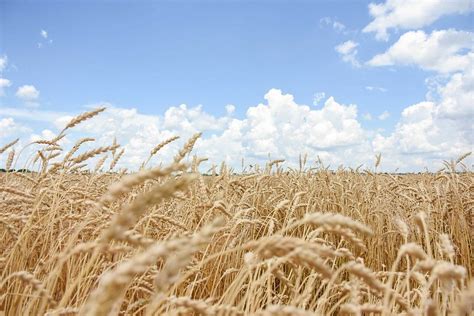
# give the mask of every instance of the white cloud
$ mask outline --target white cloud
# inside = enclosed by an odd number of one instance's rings
[[[53,42],[53,41],[50,37],[48,32],[46,30],[42,29],[40,32],[41,40],[41,42],[37,42],[37,46],[40,50],[46,43],[46,45],[49,44],[51,45]]]
[[[335,47],[335,49],[341,56],[343,61],[349,63],[353,66],[355,67],[359,67],[361,66],[356,56],[358,52],[357,49],[358,43],[355,42],[351,40],[345,41],[347,42],[342,43]]]
[[[336,21],[333,22],[333,27],[336,31],[341,32],[342,32],[346,29],[345,25],[340,22]]]
[[[318,106],[320,101],[324,99],[326,97],[325,92],[317,92],[319,93],[315,93],[313,97],[313,104],[314,106]]]
[[[16,150],[17,155],[19,153],[21,148],[23,148],[26,144],[25,142],[32,131],[32,129],[14,119],[13,117],[9,116],[4,117],[0,116],[0,147],[1,147],[11,142],[16,138],[20,138],[20,141],[12,147]],[[6,161],[8,158],[8,153],[3,153],[5,154],[0,155],[0,166],[5,166]],[[33,152],[26,150],[24,157],[29,156]]]
[[[0,73],[4,71],[8,63],[8,57],[5,55],[1,56],[0,57]]]
[[[32,85],[24,85],[20,87],[19,87],[16,93],[16,96],[20,99],[28,103],[29,104],[34,104],[34,100],[35,101],[39,98],[40,92]]]
[[[457,73],[451,76],[451,77],[447,84],[438,88],[438,93],[441,100],[438,109],[438,115],[443,118],[455,120],[471,120],[471,128],[473,123],[474,108],[473,104],[474,96],[474,63],[472,63],[465,71],[464,73]]]
[[[329,25],[332,23],[332,19],[331,18],[327,16],[328,17],[324,17],[320,19],[320,24]]]
[[[388,0],[383,3],[369,3],[369,13],[375,19],[363,29],[363,32],[375,32],[376,39],[383,40],[388,40],[389,36],[388,29],[418,29],[429,25],[444,15],[457,14],[464,14],[473,11],[474,7],[471,0]]]
[[[245,158],[245,164],[262,164],[270,157],[287,159],[286,166],[296,166],[300,154],[307,153],[312,164],[318,155],[324,163],[336,167],[341,164],[353,167],[362,164],[372,167],[374,152],[381,152],[384,156],[382,169],[392,171],[398,167],[404,170],[419,170],[425,166],[436,169],[443,160],[455,157],[472,145],[472,114],[461,115],[462,111],[469,111],[469,99],[472,94],[472,74],[463,74],[459,76],[453,76],[447,84],[439,88],[440,100],[423,102],[407,107],[392,133],[383,136],[383,131],[363,130],[359,119],[373,119],[369,112],[358,118],[357,105],[342,105],[330,96],[319,109],[296,103],[293,96],[272,88],[264,96],[265,102],[249,107],[241,118],[231,116],[234,106],[226,106],[226,114],[220,117],[205,112],[201,106],[191,107],[184,105],[170,107],[163,115],[145,115],[134,109],[117,108],[110,104],[97,104],[91,107],[107,106],[107,110],[99,115],[74,127],[68,134],[69,146],[82,137],[95,137],[96,143],[89,143],[83,150],[91,149],[87,146],[98,146],[109,145],[115,137],[125,148],[125,155],[118,166],[136,170],[147,157],[150,151],[157,144],[171,136],[180,135],[181,139],[162,149],[152,161],[151,166],[169,162],[190,136],[200,130],[204,136],[195,144],[194,153],[201,157],[208,157],[211,163],[219,164],[223,160],[240,172],[241,158]],[[50,138],[66,124],[74,115],[31,110],[4,111],[0,110],[0,115],[5,114],[23,120],[37,119],[51,123],[26,139]],[[211,166],[204,164],[204,170]]]
[[[0,116],[2,115],[6,116],[10,116],[21,119],[27,121],[41,122],[46,123],[54,121],[60,117],[64,117],[68,113],[60,112],[44,111],[40,111],[35,109],[27,108],[0,107]]]
[[[376,134],[372,141],[372,147],[377,152],[383,152],[391,161],[392,165],[408,169],[420,169],[426,166],[441,166],[440,161],[454,158],[473,149],[474,139],[474,109],[472,105],[474,98],[474,54],[473,49],[474,33],[449,29],[437,31],[427,34],[422,31],[411,31],[406,33],[384,53],[376,56],[367,63],[372,66],[403,65],[412,65],[425,70],[435,71],[439,74],[427,80],[428,89],[427,100],[409,106],[402,111],[400,120],[396,125],[394,131],[388,135]]]
[[[377,117],[379,118],[377,119],[381,120],[385,120],[390,117],[390,113],[387,111],[385,111]]]
[[[204,112],[201,105],[192,108],[188,108],[187,104],[183,104],[178,107],[171,107],[165,112],[163,120],[163,127],[167,129],[180,130],[186,130],[192,133],[205,130],[218,130],[222,128],[227,120],[227,118],[216,118],[208,113]]]
[[[439,164],[441,160],[453,158],[473,149],[474,137],[474,111],[471,103],[474,98],[474,71],[472,65],[463,73],[454,74],[446,85],[438,86],[438,100],[420,102],[404,109],[400,120],[396,126],[394,132],[387,136],[377,135],[373,141],[374,150],[384,152],[408,166],[411,162],[416,167],[415,158],[421,167]]]
[[[2,131],[2,135],[4,133],[7,133],[9,129],[12,129],[15,125],[14,119],[10,117],[6,118],[4,118],[0,119],[0,130]]]
[[[1,77],[1,75],[6,68],[8,64],[8,57],[5,55],[1,56],[0,57],[0,97],[5,95],[5,88],[7,88],[11,86],[11,81],[5,78]]]
[[[354,52],[354,51],[358,45],[359,44],[351,40],[349,40],[335,47],[336,51],[340,53],[341,54],[346,55],[351,53]]]
[[[5,94],[4,89],[11,86],[11,84],[10,80],[4,78],[0,78],[0,96],[4,96]]]
[[[21,136],[23,134],[27,132],[31,132],[31,129],[30,129],[23,125],[15,121],[16,120],[12,117],[5,117],[1,118],[0,116],[0,140],[4,141],[4,140],[9,138]],[[1,143],[0,146],[4,146]]]
[[[219,118],[203,111],[201,106],[191,107],[184,105],[171,107],[162,115],[157,116],[140,114],[136,109],[124,109],[108,105],[108,109],[100,115],[77,126],[71,132],[71,142],[78,137],[95,137],[99,145],[109,144],[115,136],[120,143],[125,145],[126,150],[121,166],[136,168],[146,159],[151,149],[161,141],[175,135],[182,136],[179,141],[168,146],[161,151],[155,161],[169,161],[192,134],[199,131],[205,133],[195,146],[195,152],[200,156],[209,157],[212,162],[226,161],[235,167],[240,166],[240,160],[243,156],[249,162],[265,162],[269,154],[273,157],[285,158],[290,162],[295,163],[299,154],[306,152],[314,157],[319,154],[327,158],[328,163],[343,163],[347,152],[356,152],[365,140],[364,132],[357,119],[357,107],[353,105],[341,105],[331,97],[326,101],[321,109],[315,110],[305,105],[296,104],[292,95],[284,94],[279,90],[271,89],[265,96],[266,103],[259,104],[248,108],[243,118],[234,118],[228,114],[234,111],[234,106],[227,106],[227,114]],[[72,118],[71,114],[54,119],[55,126],[59,130]],[[364,149],[361,153],[363,160],[369,150]]]
[[[362,115],[362,118],[367,121],[368,121],[372,120],[372,115],[370,113],[366,113]]]
[[[246,117],[248,130],[246,135],[251,148],[258,154],[264,156],[270,151],[282,155],[287,155],[298,147],[303,151],[304,148],[322,148],[326,149],[357,144],[363,139],[363,131],[357,120],[357,107],[353,105],[346,106],[338,103],[331,97],[327,99],[322,109],[318,110],[311,110],[308,106],[295,104],[292,95],[284,94],[279,90],[272,89],[265,95],[268,105],[259,104],[258,106],[249,108]]]
[[[395,131],[388,137],[377,135],[373,142],[375,150],[386,153],[391,152],[397,154],[424,154],[437,152],[441,150],[439,142],[439,131],[433,119],[435,107],[435,104],[431,102],[423,102],[407,107],[402,113],[402,120],[397,125]]]
[[[346,27],[344,24],[337,20],[330,17],[324,17],[320,19],[320,25],[322,25],[331,26],[336,32],[341,33],[345,33],[346,29]]]
[[[36,134],[34,133],[30,135],[30,137],[29,141],[32,142],[38,141],[41,140],[49,140],[54,139],[57,135],[52,131],[48,129],[43,129],[40,134]]]
[[[227,104],[225,108],[226,110],[227,115],[232,115],[235,111],[235,106],[231,104]]]
[[[411,31],[402,35],[397,42],[390,47],[385,53],[374,56],[367,64],[371,66],[410,65],[415,65],[427,70],[431,70],[443,73],[447,73],[464,69],[470,64],[474,62],[474,54],[472,50],[474,41],[474,33],[450,29],[446,30],[434,31],[429,35],[422,31]],[[469,51],[465,52],[466,48]]]
[[[387,89],[382,87],[372,86],[366,86],[365,89],[369,91],[376,91],[383,92],[387,92]]]

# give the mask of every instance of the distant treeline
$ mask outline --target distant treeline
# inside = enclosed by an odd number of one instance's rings
[[[7,170],[3,168],[0,168],[0,172],[4,173],[6,172],[10,172],[27,173],[32,173],[35,172],[28,169],[11,169]]]
[[[399,172],[378,172],[375,174],[381,174],[397,176],[396,175],[404,176],[402,175],[423,174],[436,174],[436,172],[419,171],[421,172],[405,172],[407,173]],[[36,173],[38,172],[27,169],[11,169],[7,170],[3,168],[0,168],[0,173],[12,172],[23,173]],[[200,175],[208,177],[217,176],[220,174],[216,173],[216,174],[203,173]],[[75,172],[73,173],[88,174],[93,173],[89,170],[83,170],[79,172]],[[233,172],[232,175],[237,176],[248,176],[250,173],[241,174]],[[457,171],[454,173],[459,174],[470,173],[470,171]],[[325,171],[335,175],[338,172],[334,170],[327,170]],[[359,173],[363,174],[368,172],[361,171]],[[287,174],[288,176],[289,172],[283,172],[282,174]],[[112,174],[116,172],[104,172]]]

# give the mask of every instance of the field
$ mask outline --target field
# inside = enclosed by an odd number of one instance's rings
[[[235,174],[224,165],[209,176],[198,173],[199,158],[184,164],[200,134],[190,139],[172,162],[159,168],[148,167],[145,162],[138,173],[112,172],[123,151],[116,145],[81,152],[81,141],[65,154],[57,143],[70,128],[97,114],[100,110],[75,117],[55,139],[37,142],[36,169],[32,173],[4,172],[0,176],[0,310],[6,315],[252,315],[400,315],[468,315],[474,311],[474,284],[472,280],[474,264],[474,174],[459,160],[445,163],[445,169],[436,173],[397,175],[365,170],[310,168],[302,158],[298,169],[283,169],[279,160],[241,174]],[[89,172],[81,172],[92,157],[110,157],[106,166],[103,159]],[[1,154],[9,155],[6,169],[10,169],[15,154],[8,145],[0,149]],[[159,155],[159,150],[175,139],[171,139],[151,150],[150,156]]]

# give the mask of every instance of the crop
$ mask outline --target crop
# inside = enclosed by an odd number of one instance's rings
[[[68,153],[58,144],[69,129],[103,111],[99,109],[75,117],[55,139],[38,141],[29,145],[39,148],[30,160],[35,171],[28,173],[8,170],[14,165],[16,140],[0,148],[0,154],[7,155],[6,172],[0,174],[0,310],[7,315],[163,315],[339,315],[399,315],[467,315],[474,310],[473,256],[474,226],[474,176],[463,163],[464,157],[449,163],[439,172],[401,175],[346,169],[308,168],[303,158],[298,169],[282,169],[280,160],[270,162],[263,168],[256,167],[241,174],[235,174],[224,164],[210,175],[198,174],[198,166],[204,159],[195,156],[191,163],[185,162],[200,134],[194,135],[177,154],[170,164],[158,168],[149,166],[151,159],[160,149],[179,137],[173,137],[150,149],[150,156],[137,172],[116,171],[115,167],[124,151],[117,143],[81,152],[81,145],[95,141],[89,138],[80,139]],[[87,162],[95,156],[99,162],[86,173]]]

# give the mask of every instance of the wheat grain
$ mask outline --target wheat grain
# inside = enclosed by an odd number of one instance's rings
[[[0,148],[0,154],[4,153],[7,150],[11,147],[18,143],[19,139],[18,137],[17,139],[16,139]]]
[[[80,123],[93,117],[104,111],[107,108],[103,107],[87,112],[83,113],[71,119],[68,124],[67,123],[63,130],[60,134],[61,134],[68,129],[72,128]]]

